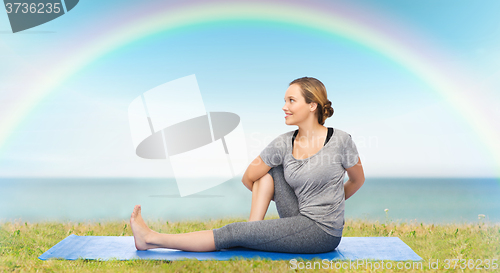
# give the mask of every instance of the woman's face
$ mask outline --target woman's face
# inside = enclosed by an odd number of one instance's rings
[[[310,115],[315,113],[311,111],[315,109],[312,108],[315,103],[306,103],[305,99],[302,95],[300,86],[297,84],[290,85],[285,94],[285,104],[282,109],[285,113],[285,123],[288,125],[296,125],[307,119]]]

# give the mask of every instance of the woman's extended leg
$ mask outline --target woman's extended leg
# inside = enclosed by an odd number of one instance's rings
[[[301,215],[277,219],[248,222],[238,222],[229,224],[218,229],[201,231],[179,234],[163,234],[150,230],[143,220],[140,213],[140,204],[134,207],[130,222],[134,235],[135,242],[137,250],[144,250],[156,248],[167,248],[199,252],[212,251],[239,246],[268,251],[273,251],[297,253],[318,253],[330,251],[336,248],[340,241],[340,237],[334,237],[327,234],[318,227],[313,220]]]
[[[213,230],[214,242],[217,250],[225,249],[239,246],[259,250],[276,252],[297,253],[320,253],[334,250],[340,242],[341,237],[335,237],[328,234],[319,227],[314,220],[300,214],[296,216],[267,220],[248,222],[235,222]]]
[[[195,251],[199,252],[212,251],[216,250],[214,240],[213,230],[206,230],[180,234],[164,234],[153,231],[146,225],[141,215],[141,205],[136,205],[131,215],[130,224],[133,232],[136,248],[139,250],[144,250],[156,248],[168,248],[189,251]]]
[[[248,221],[256,221],[263,220],[268,209],[270,202],[273,197],[274,193],[274,184],[272,176],[268,173],[261,178],[253,183],[252,194],[252,202],[251,207],[250,216]]]

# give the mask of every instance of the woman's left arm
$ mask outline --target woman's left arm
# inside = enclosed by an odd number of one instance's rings
[[[345,200],[346,200],[354,194],[363,184],[365,180],[363,169],[359,156],[358,158],[358,163],[355,165],[351,167],[346,169],[349,178],[347,182],[344,184]]]

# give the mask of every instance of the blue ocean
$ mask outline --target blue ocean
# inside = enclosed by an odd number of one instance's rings
[[[128,220],[135,204],[141,204],[143,216],[146,220],[156,220],[169,221],[218,219],[228,217],[249,217],[252,193],[241,183],[241,178],[237,177],[210,189],[193,195],[180,197],[175,179],[127,178],[80,178],[76,179],[60,178],[0,178],[0,221],[25,221],[30,222],[57,221],[92,222],[114,220]],[[500,184],[498,179],[492,178],[366,178],[365,184],[357,193],[346,201],[345,219],[358,219],[401,222],[413,221],[438,224],[451,223],[500,222]],[[275,204],[271,202],[267,215],[277,215]],[[482,220],[477,219],[480,214],[485,215]]]

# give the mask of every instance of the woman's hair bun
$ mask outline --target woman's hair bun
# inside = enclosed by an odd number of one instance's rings
[[[331,106],[331,101],[327,100],[326,104],[323,107],[324,116],[328,117],[327,118],[332,116],[334,112],[334,110]]]

